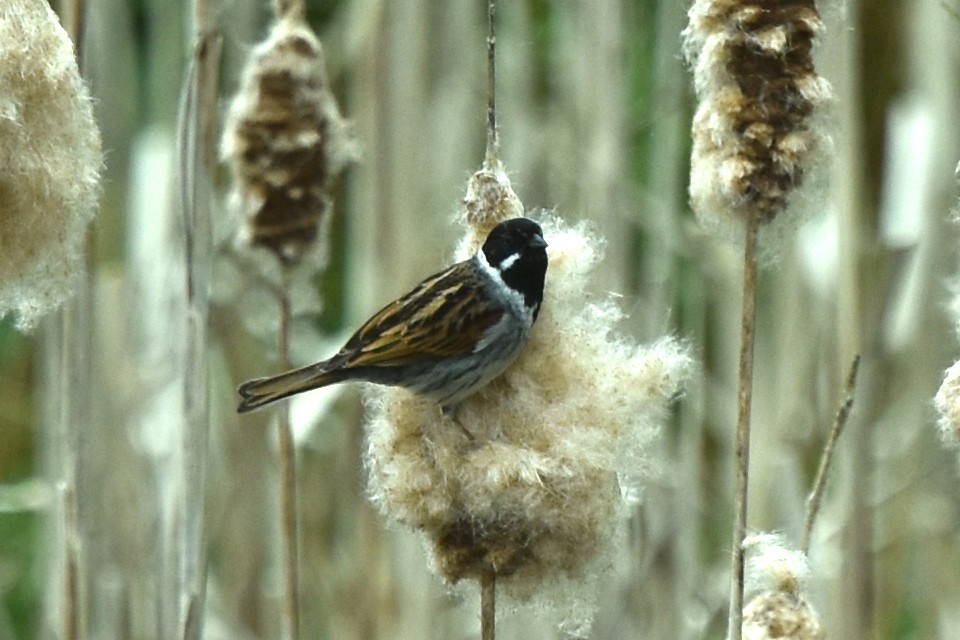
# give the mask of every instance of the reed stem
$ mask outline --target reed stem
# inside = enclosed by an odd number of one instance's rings
[[[728,640],[740,640],[742,635],[744,591],[744,555],[743,542],[746,536],[747,521],[750,441],[755,335],[757,275],[757,239],[760,222],[760,212],[752,207],[746,219],[741,327],[741,340],[739,366],[738,415],[736,430],[735,459],[736,493],[732,567],[728,635]]]
[[[844,390],[844,397],[835,417],[832,429],[825,444],[813,488],[807,502],[807,515],[801,548],[804,554],[808,556],[813,527],[819,512],[829,470],[836,444],[846,425],[853,405],[856,380],[860,362],[860,356],[856,355],[850,367]]]
[[[495,640],[496,588],[496,574],[491,570],[483,573],[481,577],[481,640]]]
[[[57,441],[54,445],[59,451],[55,457],[61,490],[63,539],[63,571],[61,625],[64,640],[79,640],[85,637],[86,613],[83,597],[83,586],[86,577],[81,559],[82,543],[80,496],[81,485],[80,460],[81,434],[89,431],[91,366],[93,346],[93,281],[95,246],[94,228],[90,227],[86,236],[78,290],[74,298],[68,301],[59,315],[58,337],[60,352],[58,367],[58,390]],[[86,0],[70,0],[62,5],[65,14],[63,23],[73,44],[78,67],[83,77],[85,71],[84,56],[84,26],[86,10]]]
[[[496,0],[488,0],[487,6],[488,32],[486,41],[487,49],[487,135],[484,165],[490,169],[494,168],[499,161],[498,157],[499,151],[499,137],[496,114],[496,64],[495,60],[496,46],[496,33],[495,29],[496,9]]]
[[[487,135],[484,168],[492,170],[499,164],[499,141],[496,114],[496,32],[495,28],[496,10],[496,0],[487,0],[487,11],[488,31],[486,41],[487,53]],[[493,570],[487,570],[481,577],[481,640],[495,640],[496,596],[496,576]]]
[[[280,466],[280,481],[284,582],[284,637],[290,640],[297,640],[299,636],[299,575],[296,468],[296,452],[290,420],[289,403],[283,402],[279,408],[278,435]],[[291,369],[289,353],[289,328],[291,311],[288,274],[284,270],[284,279],[280,293],[279,362],[280,370],[285,371]]]

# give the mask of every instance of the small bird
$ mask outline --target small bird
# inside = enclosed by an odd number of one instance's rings
[[[515,218],[499,223],[489,234],[480,250],[473,256],[423,280],[408,293],[384,307],[361,326],[334,357],[278,375],[250,380],[237,389],[242,398],[237,412],[246,412],[295,394],[345,381],[362,381],[406,388],[437,402],[444,415],[454,418],[458,403],[493,380],[513,362],[525,344],[541,306],[547,267],[546,243],[540,226],[527,218]]]

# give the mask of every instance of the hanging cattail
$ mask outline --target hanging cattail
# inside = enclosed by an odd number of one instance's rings
[[[813,0],[697,0],[689,11],[690,22],[683,35],[687,59],[694,68],[699,105],[693,123],[693,144],[690,189],[692,205],[705,226],[728,237],[740,237],[747,212],[754,213],[766,226],[776,220],[777,227],[796,226],[801,213],[812,209],[804,200],[823,172],[816,172],[832,143],[817,119],[822,107],[832,100],[832,86],[816,72],[812,56],[813,43],[824,27]]]
[[[72,44],[45,0],[5,0],[0,6],[0,132],[0,318],[12,312],[17,314],[17,326],[25,331],[33,327],[40,316],[60,305],[74,291],[80,269],[86,228],[93,217],[97,203],[102,162],[100,135],[94,119],[91,99],[78,71]]]
[[[743,639],[748,640],[823,640],[825,634],[818,615],[804,595],[805,584],[810,572],[808,561],[805,555],[798,551],[787,548],[779,536],[768,534],[759,534],[748,537],[744,542],[744,548],[751,554],[746,566],[747,589],[754,595],[743,611]]]
[[[295,11],[276,21],[267,39],[254,49],[246,65],[240,87],[231,104],[222,143],[222,154],[233,170],[233,197],[242,213],[241,242],[268,249],[285,264],[297,264],[314,245],[328,220],[331,204],[329,192],[332,180],[352,157],[345,126],[326,77],[321,43]]]
[[[523,600],[534,597],[567,610],[575,627],[589,624],[592,580],[604,566],[623,517],[627,488],[645,468],[645,453],[691,365],[683,347],[669,338],[644,347],[615,334],[613,327],[624,315],[610,297],[594,298],[587,291],[588,277],[601,258],[602,243],[583,223],[572,227],[556,217],[542,212],[537,216],[549,246],[549,265],[543,305],[523,353],[503,375],[460,404],[456,418],[476,439],[465,440],[462,431],[440,416],[436,404],[400,389],[376,387],[368,392],[368,447],[369,489],[374,500],[388,516],[425,534],[435,570],[450,583],[493,575],[502,594]],[[501,168],[484,168],[471,178],[465,203],[467,229],[457,257],[471,256],[490,227],[524,211]]]

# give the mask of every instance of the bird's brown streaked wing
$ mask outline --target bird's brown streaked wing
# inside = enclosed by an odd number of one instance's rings
[[[398,365],[428,357],[444,357],[470,352],[483,335],[502,318],[504,310],[476,304],[476,300],[488,298],[483,282],[467,270],[469,263],[460,263],[422,282],[411,292],[380,310],[361,327],[347,343],[339,355],[343,358],[342,366],[351,367],[371,365],[387,366]]]

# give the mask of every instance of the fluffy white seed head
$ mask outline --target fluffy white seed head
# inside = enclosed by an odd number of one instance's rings
[[[748,537],[743,543],[747,554],[746,575],[746,592],[752,596],[743,613],[743,639],[748,640],[823,640],[825,634],[818,614],[807,600],[804,593],[810,573],[809,562],[804,554],[787,547],[781,536],[772,534],[757,534]]]
[[[94,119],[90,97],[78,71],[72,44],[45,0],[6,0],[0,4],[0,186],[0,317],[15,312],[19,329],[30,330],[41,316],[60,305],[74,290],[80,270],[85,233],[97,205],[102,158],[100,134]]]
[[[602,257],[603,242],[584,224],[572,225],[544,212],[538,216],[548,243],[549,269],[542,308],[525,350],[504,374],[460,405],[457,418],[476,438],[472,442],[430,402],[400,389],[374,388],[367,393],[369,491],[374,501],[389,517],[424,533],[435,569],[450,583],[492,571],[498,575],[498,590],[523,601],[535,595],[568,609],[571,583],[580,598],[592,598],[591,580],[604,565],[624,513],[623,484],[644,473],[647,445],[656,434],[692,363],[684,348],[671,338],[643,346],[618,334],[615,327],[625,316],[612,298],[592,296],[589,286],[590,275]],[[471,225],[459,249],[462,258],[473,252],[485,229],[521,208],[502,172],[491,182],[500,193],[486,199],[494,208],[465,216]]]
[[[684,33],[684,53],[693,68],[699,102],[692,128],[693,144],[690,183],[691,204],[708,232],[739,242],[748,212],[757,214],[762,222],[761,239],[767,247],[815,209],[813,199],[820,196],[831,145],[821,114],[833,98],[830,84],[815,72],[811,47],[823,26],[813,0],[784,3],[777,0],[696,0],[689,12],[689,24]]]

